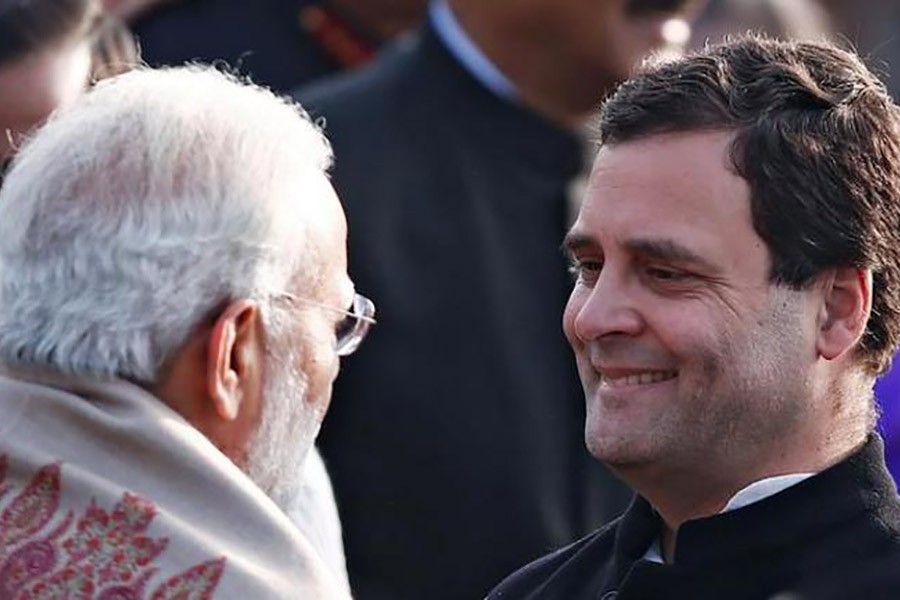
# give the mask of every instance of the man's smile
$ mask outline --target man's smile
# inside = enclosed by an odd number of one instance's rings
[[[638,373],[623,375],[608,374],[600,371],[600,382],[601,386],[612,387],[621,387],[641,385],[657,383],[677,378],[678,372],[673,370],[657,370],[655,371],[645,371]]]

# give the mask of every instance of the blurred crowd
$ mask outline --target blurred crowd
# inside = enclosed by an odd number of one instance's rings
[[[53,113],[104,79],[139,65],[213,64],[296,99],[324,129],[336,156],[331,178],[346,211],[350,235],[349,270],[357,284],[378,302],[378,324],[365,351],[346,360],[317,444],[334,485],[351,587],[361,600],[478,598],[514,569],[597,528],[623,511],[632,494],[583,448],[583,393],[559,323],[571,283],[559,244],[576,210],[592,155],[589,118],[594,108],[651,52],[682,53],[749,30],[789,39],[832,39],[857,50],[900,99],[900,1],[894,0],[432,0],[0,0],[0,157],[5,171],[22,141]],[[889,463],[900,477],[900,373],[887,373],[876,386]]]

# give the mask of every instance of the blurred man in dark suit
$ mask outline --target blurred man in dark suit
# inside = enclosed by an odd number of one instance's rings
[[[141,42],[144,57],[150,65],[176,65],[193,60],[204,62],[223,61],[256,81],[283,92],[323,76],[367,64],[383,43],[418,25],[424,15],[427,0],[258,0],[251,2],[244,0],[104,0],[110,9],[129,19]]]
[[[351,582],[361,600],[476,598],[519,563],[578,537],[621,512],[630,494],[587,455],[577,435],[584,417],[576,373],[558,325],[569,284],[559,244],[568,222],[570,188],[583,169],[585,151],[578,129],[597,102],[649,50],[663,46],[667,37],[684,40],[688,24],[675,19],[684,2],[646,3],[566,0],[457,0],[432,3],[428,24],[411,40],[403,41],[369,68],[301,92],[298,96],[314,116],[323,116],[336,153],[335,185],[344,199],[355,235],[352,271],[378,297],[384,326],[373,338],[371,354],[348,362],[346,377],[335,390],[340,399],[323,432],[322,450],[331,471],[342,516]],[[367,452],[347,451],[349,438],[365,447]]]

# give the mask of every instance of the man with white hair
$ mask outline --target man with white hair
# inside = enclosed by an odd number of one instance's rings
[[[302,466],[328,406],[340,356],[353,352],[373,321],[374,305],[355,292],[346,271],[346,227],[343,212],[327,177],[332,152],[326,140],[299,107],[212,69],[192,67],[159,71],[141,70],[107,81],[49,122],[18,154],[0,196],[0,447],[0,598],[118,597],[263,598],[345,598],[349,592],[285,512],[304,499]]]

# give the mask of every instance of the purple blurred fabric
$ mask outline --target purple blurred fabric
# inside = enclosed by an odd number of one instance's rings
[[[888,467],[894,478],[895,482],[900,480],[900,363],[897,356],[892,368],[875,383],[875,394],[881,408],[882,414],[879,424],[879,428],[885,441],[885,450]]]

